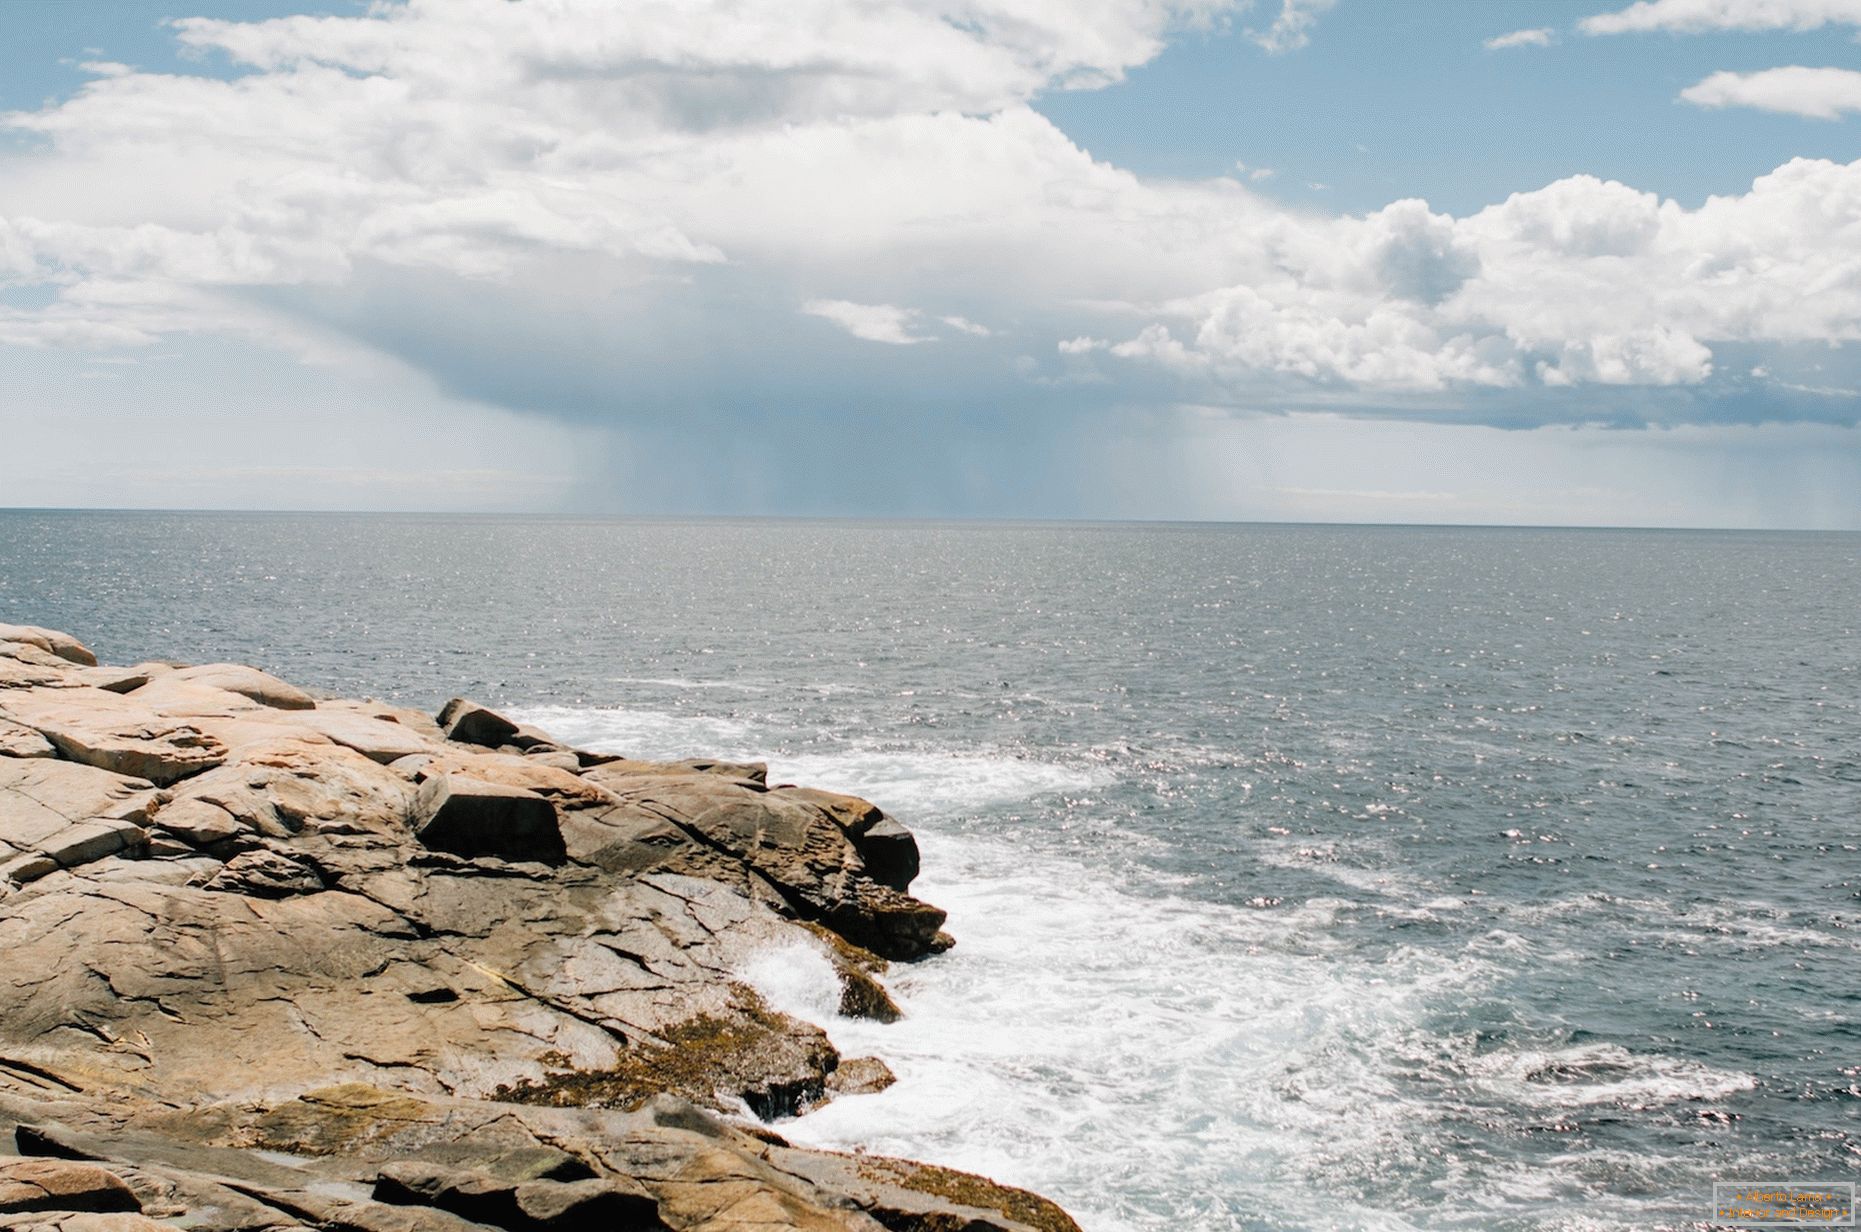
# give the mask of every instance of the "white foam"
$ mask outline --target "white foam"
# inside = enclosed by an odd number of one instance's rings
[[[737,971],[737,977],[757,991],[772,1008],[806,1021],[824,1025],[836,1017],[841,994],[840,981],[832,962],[818,946],[795,944],[759,952]]]
[[[553,737],[588,749],[616,752],[643,758],[675,758],[695,755],[718,756],[749,755],[751,724],[734,718],[706,715],[687,715],[641,708],[594,708],[555,706],[538,706],[509,711],[514,720],[541,728]]]
[[[531,707],[510,714],[580,747],[652,759],[706,756],[769,761],[771,782],[794,782],[863,796],[915,824],[927,818],[950,817],[1052,794],[1089,791],[1109,780],[1102,769],[1039,760],[1009,753],[944,752],[933,748],[891,748],[834,741],[785,755],[780,751],[785,739],[746,720],[636,708]]]
[[[923,965],[894,967],[888,981],[908,1016],[893,1026],[837,1019],[828,1028],[843,1053],[883,1056],[900,1080],[881,1094],[835,1102],[781,1127],[797,1143],[900,1154],[979,1172],[1059,1198],[1089,1232],[1235,1231],[1260,1227],[1267,1211],[1289,1228],[1413,1229],[1405,1211],[1353,1203],[1351,1193],[1397,1193],[1430,1176],[1438,1192],[1480,1193],[1499,1181],[1457,1148],[1474,1102],[1474,1119],[1612,1103],[1637,1107],[1718,1098],[1749,1087],[1752,1079],[1671,1057],[1608,1047],[1502,1051],[1479,1058],[1471,1041],[1440,1037],[1429,1026],[1436,1006],[1473,1001],[1512,970],[1515,956],[1399,947],[1373,959],[1331,926],[1354,902],[1326,897],[1271,911],[1226,907],[1115,884],[1101,867],[1050,855],[1031,867],[1025,846],[998,835],[931,831],[922,834],[928,872],[917,889],[949,910],[958,948]],[[1598,1189],[1560,1170],[1555,1178],[1520,1172],[1501,1204],[1513,1216],[1536,1208],[1550,1228],[1576,1189]]]
[[[843,751],[804,754],[771,760],[771,777],[857,794],[879,803],[890,811],[916,819],[953,816],[1048,795],[1089,791],[1107,781],[1105,775],[1082,768],[1009,755],[991,757],[945,753],[851,748]]]
[[[1750,1080],[1665,1057],[1612,1052],[1478,1053],[1471,1040],[1445,1039],[1430,1027],[1438,1006],[1478,1001],[1535,946],[1530,929],[1492,930],[1479,944],[1453,951],[1401,946],[1365,952],[1336,921],[1366,899],[1421,920],[1462,910],[1460,902],[1350,865],[1339,879],[1356,894],[1258,910],[1186,898],[1114,851],[1053,844],[1047,827],[1021,834],[1006,821],[1031,797],[1063,795],[1082,805],[1104,781],[1096,767],[977,752],[851,744],[809,736],[796,752],[772,758],[772,777],[849,790],[875,799],[917,827],[926,871],[913,891],[949,910],[957,949],[918,965],[896,965],[885,979],[907,1015],[891,1025],[835,1017],[839,993],[826,957],[802,946],[757,955],[739,973],[778,1009],[825,1025],[844,1056],[880,1055],[899,1077],[884,1093],[840,1099],[780,1127],[796,1143],[901,1155],[979,1172],[1056,1197],[1091,1232],[1238,1232],[1263,1226],[1412,1232],[1403,1207],[1429,1208],[1441,1193],[1488,1193],[1504,1178],[1461,1149],[1469,1106],[1442,1093],[1459,1090],[1485,1117],[1519,1109],[1714,1098]],[[795,736],[739,721],[640,711],[532,711],[522,717],[575,742],[662,758],[701,753],[750,758]],[[1572,1188],[1606,1199],[1607,1187],[1569,1178],[1550,1200],[1533,1191],[1545,1179],[1525,1171],[1509,1180],[1508,1215],[1550,1202],[1536,1226],[1561,1227]],[[1351,1194],[1391,1194],[1389,1208],[1362,1205]]]
[[[1528,905],[1514,905],[1506,909],[1512,919],[1526,926],[1608,912],[1633,918],[1643,936],[1670,944],[1737,953],[1761,952],[1777,949],[1845,949],[1861,954],[1861,937],[1836,935],[1793,913],[1761,901],[1690,902],[1677,905],[1664,899],[1632,898],[1592,893]]]
[[[1323,930],[1336,902],[1278,911],[1254,911],[1127,892],[1078,863],[1028,867],[1023,850],[999,839],[927,834],[925,896],[949,909],[958,949],[925,965],[893,968],[892,984],[908,1016],[895,1026],[838,1020],[830,1030],[842,1052],[880,1054],[900,1076],[897,1085],[874,1097],[834,1103],[782,1127],[796,1141],[841,1149],[858,1146],[945,1163],[1059,1196],[1090,1231],[1255,1228],[1264,1209],[1312,1221],[1304,1226],[1409,1227],[1396,1212],[1350,1209],[1328,1172],[1355,1161],[1392,1169],[1410,1167],[1431,1115],[1396,1087],[1387,1041],[1414,1027],[1429,1001],[1487,977],[1483,963],[1406,950],[1380,962],[1355,961]]]
[[[1637,1054],[1614,1044],[1585,1044],[1546,1049],[1506,1050],[1471,1059],[1467,1066],[1477,1086],[1511,1103],[1554,1109],[1574,1109],[1603,1103],[1641,1109],[1673,1102],[1718,1099],[1756,1086],[1751,1075],[1717,1070],[1694,1061],[1657,1054]]]

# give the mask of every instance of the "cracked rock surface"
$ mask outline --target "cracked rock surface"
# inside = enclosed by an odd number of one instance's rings
[[[373,702],[322,698],[244,665],[104,667],[70,634],[0,624],[0,1229],[399,1232],[833,1229],[849,1232],[1068,1232],[1074,1223],[1047,1200],[962,1173],[903,1161],[793,1149],[762,1122],[889,1084],[892,1075],[876,1058],[841,1058],[824,1031],[771,1008],[737,975],[756,954],[808,946],[841,972],[843,1012],[890,1021],[898,1013],[874,973],[946,948],[942,912],[908,894],[919,860],[909,831],[866,800],[768,782],[763,765],[644,761],[578,750],[456,698],[435,717]]]

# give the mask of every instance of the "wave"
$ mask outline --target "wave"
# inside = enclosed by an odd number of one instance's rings
[[[676,714],[664,711],[633,708],[594,708],[563,706],[536,706],[507,711],[511,719],[541,728],[552,736],[582,747],[649,759],[674,758],[696,755],[732,757],[748,754],[752,746],[753,723],[725,716]]]
[[[1617,1045],[1591,1043],[1544,1049],[1526,1048],[1490,1054],[1469,1060],[1467,1067],[1476,1085],[1508,1102],[1552,1109],[1574,1109],[1602,1103],[1637,1110],[1675,1102],[1716,1100],[1758,1085],[1751,1075],[1718,1070],[1695,1061],[1658,1054],[1637,1054]]]
[[[1445,1194],[1486,1195],[1455,1227],[1535,1229],[1665,1226],[1674,1186],[1624,1201],[1600,1174],[1466,1149],[1467,1135],[1493,1125],[1520,1136],[1594,1106],[1645,1106],[1716,1098],[1750,1088],[1749,1076],[1609,1046],[1484,1043],[1441,1032],[1441,1009],[1489,1002],[1540,942],[1529,929],[1488,931],[1467,947],[1364,946],[1352,921],[1362,904],[1331,895],[1280,903],[1266,884],[1257,907],[1208,902],[1093,843],[1056,844],[1047,825],[1014,826],[1007,819],[1025,814],[1041,822],[1037,799],[1084,800],[1109,780],[1106,767],[999,752],[814,740],[733,718],[555,708],[521,716],[578,743],[661,757],[703,752],[746,757],[793,740],[801,746],[771,759],[772,776],[854,791],[898,812],[917,828],[926,870],[913,891],[948,910],[957,948],[929,962],[894,966],[885,978],[906,1017],[892,1025],[836,1017],[838,986],[828,960],[806,945],[757,954],[739,973],[776,1008],[825,1026],[844,1056],[879,1055],[899,1078],[886,1092],[840,1098],[778,1128],[800,1145],[901,1155],[983,1173],[1055,1197],[1091,1232],[1237,1232],[1267,1228],[1403,1230],[1443,1226]],[[1456,918],[1465,905],[1411,880],[1354,866],[1370,861],[1289,857],[1287,866],[1343,865],[1339,878],[1391,919]],[[1690,1176],[1688,1161],[1654,1152],[1643,1164]],[[1600,1223],[1571,1209],[1610,1212]]]
[[[837,1149],[862,1148],[934,1160],[1060,1196],[1092,1232],[1191,1227],[1214,1230],[1258,1227],[1261,1211],[1276,1210],[1302,1226],[1409,1227],[1396,1212],[1351,1204],[1346,1177],[1377,1183],[1428,1172],[1426,1146],[1435,1112],[1400,1086],[1403,1042],[1417,1039],[1430,1004],[1477,987],[1492,975],[1487,963],[1408,950],[1378,962],[1356,960],[1342,937],[1326,934],[1335,902],[1269,912],[1140,894],[1109,884],[1086,866],[1044,860],[1034,868],[1011,842],[931,834],[923,894],[948,909],[959,947],[932,963],[894,969],[890,982],[908,1017],[893,1026],[834,1020],[829,1031],[844,1053],[884,1056],[900,1079],[888,1092],[839,1100],[781,1128],[798,1142]],[[831,1009],[830,973],[777,958],[749,973],[753,982],[784,1009]]]
[[[1110,774],[1102,767],[1070,765],[1002,752],[949,751],[921,746],[859,745],[839,741],[786,753],[781,751],[794,732],[776,733],[754,720],[633,708],[607,709],[549,706],[511,711],[511,716],[585,748],[659,760],[698,755],[768,761],[771,782],[793,782],[860,795],[911,821],[960,815],[995,806],[1060,793],[1086,791],[1110,781]]]

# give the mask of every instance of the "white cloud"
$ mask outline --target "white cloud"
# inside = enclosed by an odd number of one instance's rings
[[[567,0],[542,6],[512,5],[505,0],[412,0],[403,8],[384,8],[371,18],[293,17],[261,22],[192,18],[175,23],[184,45],[223,52],[242,63],[268,71],[316,64],[381,75],[422,88],[455,91],[464,69],[467,89],[487,96],[509,90],[555,93],[565,109],[619,104],[631,125],[705,129],[716,125],[943,110],[992,112],[1052,83],[1108,81],[1157,54],[1166,33],[1181,25],[1202,25],[1235,6],[1232,0],[953,0],[907,5],[855,5],[826,0],[747,0],[724,7],[673,0],[643,0],[623,6]],[[1288,0],[1289,9],[1315,0]]]
[[[912,324],[921,316],[917,311],[884,304],[871,305],[842,300],[815,299],[802,304],[801,312],[831,321],[861,340],[898,345],[910,345],[935,340],[911,332]]]
[[[1621,10],[1584,18],[1578,25],[1587,34],[1598,35],[1657,31],[1695,33],[1717,30],[1744,31],[1786,30],[1805,31],[1828,25],[1861,25],[1861,0],[1640,0]]]
[[[1543,47],[1551,45],[1555,40],[1554,32],[1550,26],[1517,30],[1487,39],[1482,43],[1485,50],[1499,50],[1523,47]]]
[[[989,328],[959,315],[950,315],[937,318],[944,324],[962,333],[978,337],[990,337],[994,332]]]
[[[1111,353],[1180,369],[1198,365],[1223,381],[1272,372],[1340,386],[1433,391],[1457,386],[1686,385],[1711,377],[1714,342],[1829,343],[1861,341],[1861,166],[1800,159],[1758,180],[1745,196],[1713,198],[1694,211],[1612,182],[1576,176],[1460,219],[1433,213],[1420,201],[1398,202],[1364,218],[1314,222],[1288,218],[1266,235],[1262,269],[1247,281],[1159,306],[1158,313],[1191,331],[1186,343],[1153,323]]]
[[[1273,22],[1263,31],[1250,31],[1251,35],[1260,46],[1272,54],[1283,54],[1306,46],[1310,40],[1310,33],[1321,15],[1333,7],[1337,0],[1281,0],[1281,7]]]
[[[961,0],[918,6],[870,6],[827,0],[711,5],[666,1],[623,9],[590,0],[515,6],[500,0],[415,0],[361,17],[296,17],[257,22],[183,19],[176,29],[190,48],[224,54],[256,70],[230,79],[125,72],[91,82],[63,105],[0,117],[0,125],[45,138],[52,152],[0,168],[0,278],[157,279],[216,286],[344,284],[363,262],[505,282],[548,255],[570,252],[640,270],[719,263],[736,251],[803,241],[805,259],[826,246],[871,250],[934,217],[942,234],[988,225],[982,211],[1007,205],[996,231],[1015,227],[1016,202],[1047,173],[1077,187],[1092,177],[1118,183],[1020,104],[1040,87],[1113,79],[1156,53],[1170,28],[1207,22],[1233,0]],[[740,187],[749,180],[775,199],[753,203]],[[821,234],[825,212],[844,224],[831,239]],[[861,176],[860,163],[889,168],[886,178]],[[134,195],[99,187],[124,182],[146,188]]]
[[[1720,71],[1681,91],[1680,99],[1702,107],[1719,108],[1739,106],[1829,120],[1840,118],[1844,113],[1861,112],[1861,72],[1840,68],[1788,66],[1747,73]]]
[[[1168,366],[1183,368],[1195,367],[1203,362],[1204,357],[1193,353],[1172,335],[1171,331],[1162,324],[1148,325],[1134,338],[1110,347],[1110,353],[1121,358],[1150,360]]]
[[[1114,77],[1154,54],[1169,31],[1233,8],[1219,0],[955,0],[878,7],[839,0],[647,3],[648,21],[607,3],[416,0],[359,17],[181,22],[184,40],[250,68],[232,79],[129,73],[98,77],[65,103],[0,119],[44,144],[0,162],[0,281],[50,287],[49,307],[0,307],[0,343],[122,348],[181,333],[251,337],[311,358],[371,345],[436,368],[478,365],[495,345],[533,362],[512,325],[548,319],[552,371],[586,369],[583,387],[611,388],[621,339],[691,340],[684,357],[647,349],[658,389],[710,388],[717,359],[742,338],[772,338],[803,397],[827,376],[795,314],[797,286],[858,297],[806,299],[800,312],[902,352],[861,362],[917,363],[911,345],[965,333],[1011,372],[1016,355],[1057,346],[1064,367],[1112,371],[1154,393],[1162,382],[1193,382],[1212,399],[1295,387],[1377,399],[1390,390],[1700,383],[1716,372],[1715,347],[1861,340],[1861,165],[1799,160],[1693,210],[1620,184],[1577,175],[1462,218],[1408,200],[1350,218],[1284,208],[1235,180],[1147,180],[1092,158],[1026,102],[1038,89]],[[1291,40],[1323,6],[1291,4],[1278,11]],[[458,324],[468,308],[501,314],[490,327]],[[1015,326],[1004,336],[942,305]]]

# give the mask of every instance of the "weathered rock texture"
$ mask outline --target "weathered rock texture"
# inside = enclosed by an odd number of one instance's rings
[[[773,1010],[735,974],[770,948],[814,947],[842,974],[842,1012],[890,1020],[898,1013],[875,973],[947,947],[942,912],[908,895],[919,857],[909,832],[866,800],[768,782],[762,765],[641,761],[571,749],[472,702],[454,700],[435,718],[390,706],[320,698],[239,665],[101,667],[76,638],[36,627],[0,625],[0,1227],[136,1232],[176,1225],[212,1232],[305,1228],[328,1232],[622,1232],[626,1229],[861,1232],[1052,1232],[1075,1227],[1051,1202],[969,1175],[903,1161],[797,1150],[758,1122],[890,1084],[882,1061],[841,1058],[821,1029]]]

